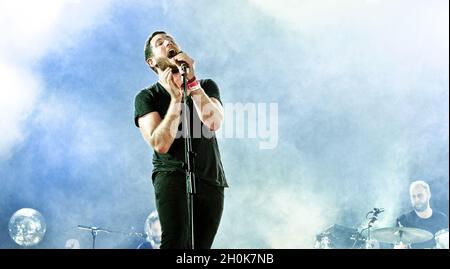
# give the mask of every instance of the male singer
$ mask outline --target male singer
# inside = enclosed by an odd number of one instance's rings
[[[190,122],[189,126],[192,139],[192,150],[194,154],[194,167],[196,192],[194,202],[194,240],[196,249],[206,249],[211,248],[221,220],[224,200],[224,188],[228,187],[221,161],[219,149],[215,135],[215,131],[219,129],[223,120],[223,109],[217,84],[211,79],[196,79],[194,61],[187,53],[182,51],[171,35],[162,31],[155,31],[146,41],[144,51],[146,63],[158,75],[158,81],[149,87],[142,90],[135,97],[135,123],[145,140],[154,149],[152,179],[155,192],[156,205],[160,220],[162,232],[160,249],[182,249],[191,247],[189,237],[190,232],[186,184],[186,170],[184,136],[182,120],[183,113],[187,113]],[[187,80],[187,93],[190,98],[187,109],[183,109],[183,84],[182,73],[185,73]]]

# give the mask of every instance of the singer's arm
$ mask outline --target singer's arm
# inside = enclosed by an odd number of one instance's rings
[[[202,88],[198,90],[190,92],[197,112],[199,116],[201,121],[208,127],[210,131],[217,131],[220,127],[222,123],[223,119],[223,108],[220,102],[216,98],[208,96]]]
[[[223,119],[223,109],[221,103],[217,99],[213,97],[209,97],[201,87],[201,89],[190,92],[190,94],[194,102],[195,107],[201,121],[207,126],[210,131],[217,131],[220,127],[222,123]],[[190,80],[195,77],[195,73],[194,60],[188,56],[185,52],[180,52],[172,58],[173,63],[179,66],[183,63],[188,64],[187,75],[187,79]]]
[[[162,120],[158,112],[152,112],[145,115],[139,118],[138,122],[139,122],[140,131],[145,140],[146,140],[156,152],[165,154],[167,153],[175,138],[180,120],[180,116],[181,106],[179,102],[172,100],[165,116]]]

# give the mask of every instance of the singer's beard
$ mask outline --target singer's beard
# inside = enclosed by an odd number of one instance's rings
[[[156,67],[163,71],[167,69],[167,68],[171,68],[172,69],[172,73],[174,74],[179,72],[179,70],[178,66],[170,62],[168,58],[158,58],[156,61]]]

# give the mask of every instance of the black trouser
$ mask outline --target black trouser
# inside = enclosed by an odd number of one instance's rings
[[[176,172],[158,172],[154,178],[154,182],[156,205],[162,229],[161,242],[160,249],[185,249],[190,248],[189,233],[190,235],[188,208],[186,189],[186,178],[184,173]],[[216,233],[220,222],[223,209],[224,195],[224,188],[203,183],[200,179],[196,179],[196,194],[194,200],[194,247],[197,249],[207,249],[211,248]]]

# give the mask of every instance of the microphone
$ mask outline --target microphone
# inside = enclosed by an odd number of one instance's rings
[[[185,73],[188,68],[188,66],[186,62],[184,61],[179,61],[175,60],[175,62],[179,65],[180,65],[181,70]],[[169,59],[171,59],[175,56],[181,53],[183,53],[184,52],[180,50],[178,53],[174,50],[170,50],[167,55]]]
[[[374,213],[377,214],[384,212],[384,208],[374,208]]]
[[[376,221],[376,218],[378,215],[379,214],[383,212],[384,212],[384,208],[373,208],[373,210],[368,212],[366,215],[366,217],[367,219],[369,215],[372,214],[373,218],[375,218]]]
[[[374,208],[373,211],[369,211],[368,213],[371,213],[378,214],[382,212],[384,212],[384,208]]]

